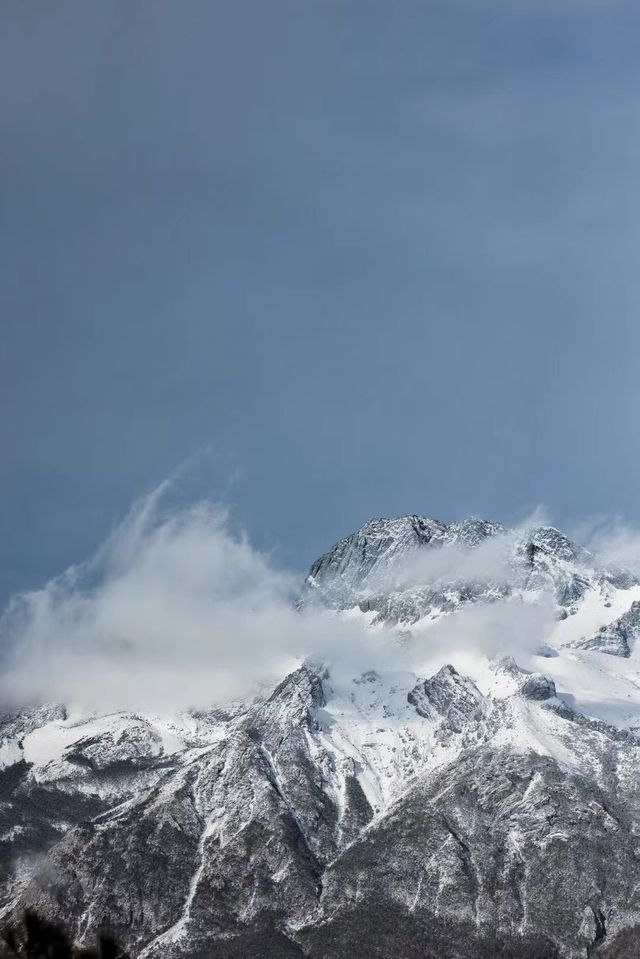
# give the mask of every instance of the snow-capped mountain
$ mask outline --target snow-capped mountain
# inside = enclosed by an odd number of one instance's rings
[[[28,905],[66,922],[83,942],[107,925],[139,957],[404,957],[408,958],[640,956],[640,598],[640,583],[629,570],[610,567],[551,527],[514,530],[473,518],[449,525],[417,516],[372,520],[313,563],[299,599],[300,616],[321,609],[329,631],[337,618],[358,621],[381,657],[356,669],[324,660],[306,660],[270,691],[224,708],[160,718],[133,714],[73,715],[62,705],[49,705],[4,716],[0,725],[0,879],[4,922]]]

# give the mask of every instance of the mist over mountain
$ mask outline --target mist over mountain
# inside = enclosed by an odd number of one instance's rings
[[[103,928],[115,933],[130,953],[145,959],[260,956],[545,957],[636,956],[640,947],[640,781],[640,569],[634,531],[600,525],[580,544],[536,515],[516,528],[475,518],[448,523],[418,515],[370,520],[313,562],[306,577],[297,578],[254,549],[221,508],[206,503],[167,512],[161,490],[132,510],[95,557],[37,591],[14,598],[3,616],[2,698],[10,704],[0,724],[0,873],[3,922],[9,923],[27,907],[66,925],[75,941],[90,943]]]

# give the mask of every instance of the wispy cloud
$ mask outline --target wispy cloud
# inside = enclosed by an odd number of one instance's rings
[[[419,671],[467,651],[486,654],[528,652],[545,639],[553,623],[553,603],[544,601],[533,604],[516,599],[466,607],[415,633],[411,642],[400,646],[385,628],[370,629],[363,617],[344,617],[312,607],[299,612],[295,604],[301,577],[276,565],[271,557],[255,549],[243,533],[235,529],[224,506],[204,501],[170,508],[170,484],[164,484],[134,507],[93,558],[72,568],[40,589],[13,597],[0,622],[4,663],[0,683],[1,700],[13,705],[54,700],[91,709],[127,707],[154,712],[209,705],[252,692],[260,683],[273,681],[308,656],[316,656],[353,675],[370,668]],[[426,550],[395,572],[399,583],[424,582],[439,578],[507,578],[506,559],[516,534],[505,534],[477,549]],[[619,554],[636,547],[639,541],[621,528],[610,544]]]
[[[640,575],[640,530],[619,517],[596,516],[584,522],[575,532],[590,550],[597,554],[603,564],[607,566],[622,567],[627,569],[636,575]]]

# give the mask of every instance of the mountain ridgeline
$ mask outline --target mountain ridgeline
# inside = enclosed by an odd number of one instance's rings
[[[238,959],[248,957],[423,959],[637,957],[640,951],[640,582],[633,570],[606,563],[550,526],[515,530],[474,518],[449,525],[415,515],[370,521],[315,561],[302,588],[299,613],[320,612],[330,630],[336,619],[358,622],[374,648],[387,650],[381,667],[365,660],[357,670],[316,658],[306,660],[270,690],[204,711],[157,717],[128,712],[71,717],[67,704],[44,704],[4,715],[0,721],[0,911],[7,927],[28,910],[65,926],[76,943],[92,943],[105,930],[138,959]],[[508,623],[494,649],[472,643],[476,617],[486,635],[498,621]],[[521,614],[540,610],[540,636],[519,626]]]

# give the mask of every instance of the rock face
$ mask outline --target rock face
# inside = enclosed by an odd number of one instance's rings
[[[341,541],[313,564],[305,584],[304,600],[337,609],[359,608],[377,613],[377,622],[413,624],[429,615],[452,611],[462,604],[500,600],[517,592],[543,590],[553,595],[560,611],[573,610],[591,588],[632,587],[637,581],[627,570],[601,568],[594,556],[552,527],[537,527],[521,531],[511,531],[499,524],[473,518],[447,526],[439,521],[413,515],[407,517],[371,520],[355,533]]]
[[[617,656],[628,657],[640,634],[640,601],[634,601],[628,611],[611,623],[600,627],[594,636],[578,641],[575,645],[585,649],[589,649]]]
[[[481,719],[484,713],[484,698],[471,680],[460,676],[452,666],[448,664],[441,668],[437,674],[414,687],[408,695],[408,702],[414,706],[419,715],[436,721],[448,731],[461,732],[469,722]]]
[[[230,709],[159,719],[127,713],[72,719],[61,705],[25,711],[0,719],[0,902],[5,922],[27,905],[66,922],[81,941],[109,926],[134,955],[148,959],[271,957],[422,959],[637,957],[640,953],[640,776],[640,700],[627,701],[635,688],[634,643],[640,604],[633,575],[605,569],[556,530],[540,529],[512,535],[499,525],[472,519],[452,526],[414,516],[393,520],[373,520],[313,565],[302,601],[328,605],[327,629],[338,609],[372,623],[394,650],[390,665],[351,675],[345,668],[307,660],[267,694]],[[471,607],[550,602],[554,629],[521,665],[522,637],[513,636],[513,655],[466,657],[469,672],[445,659],[420,675],[406,667],[401,622],[421,631],[427,653],[430,622],[451,618],[450,655],[455,654],[456,619]],[[604,674],[600,647],[575,646],[575,633],[589,621],[595,635],[623,635],[627,644],[625,673]],[[581,686],[566,684],[575,675],[584,685],[587,705],[610,702],[610,715],[579,708]]]
[[[555,683],[550,679],[543,675],[536,675],[534,674],[527,677],[523,682],[520,690],[522,695],[529,699],[534,700],[543,701],[555,697],[556,693]]]

